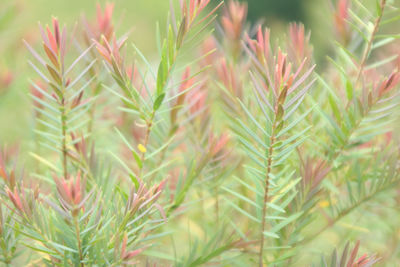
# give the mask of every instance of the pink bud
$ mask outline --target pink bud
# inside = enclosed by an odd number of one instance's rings
[[[13,203],[16,208],[22,212],[24,211],[22,203],[18,192],[16,187],[14,188],[14,192],[12,192],[7,186],[6,190],[7,194],[8,195],[10,199]]]
[[[212,139],[213,144],[211,144],[212,146],[211,152],[213,156],[214,156],[222,150],[228,142],[229,140],[230,139],[228,134],[225,133],[221,135],[221,136],[218,140],[214,141]]]
[[[94,26],[96,32],[95,34],[98,40],[103,34],[107,40],[110,40],[113,34],[114,30],[114,28],[112,22],[112,16],[114,7],[114,3],[107,3],[104,10],[104,14],[102,11],[100,4],[97,4],[97,25]]]
[[[136,256],[143,252],[144,249],[139,249],[125,253],[125,255],[123,257],[124,260],[128,260],[131,259]]]
[[[50,44],[50,47],[52,51],[54,54],[58,54],[59,50],[58,52],[58,47],[57,42],[53,34],[48,26],[46,28],[48,40]]]
[[[377,90],[378,90],[378,93],[379,97],[386,93],[392,89],[397,85],[399,84],[400,80],[400,72],[397,70],[396,70],[392,72],[388,78],[383,81]]]
[[[240,38],[246,18],[247,14],[247,4],[238,2],[236,1],[230,1],[228,4],[227,8],[225,8],[224,14],[222,18],[222,25],[229,39],[236,40]]]

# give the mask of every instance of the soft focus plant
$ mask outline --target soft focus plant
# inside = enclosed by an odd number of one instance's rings
[[[346,266],[396,266],[400,263],[398,215],[399,191],[400,174],[398,133],[400,90],[398,26],[399,8],[398,2],[387,0],[373,1],[345,0],[333,1],[330,17],[332,28],[327,34],[332,42],[331,51],[320,67],[316,61],[310,32],[301,23],[291,23],[285,36],[278,38],[264,25],[247,23],[247,4],[237,1],[181,0],[171,2],[165,30],[157,23],[158,60],[149,60],[133,42],[139,37],[129,32],[121,35],[113,20],[114,4],[96,5],[96,19],[83,16],[76,28],[65,27],[55,16],[49,26],[39,26],[40,45],[23,41],[33,57],[27,61],[37,75],[31,80],[30,93],[35,136],[20,150],[8,146],[0,155],[1,200],[0,209],[0,261],[7,266]],[[13,73],[0,67],[0,94],[13,83]]]

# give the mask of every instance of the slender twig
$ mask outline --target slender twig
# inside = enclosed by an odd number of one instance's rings
[[[167,153],[166,153],[169,147],[171,142],[170,142],[162,149],[161,154],[158,161],[157,162],[156,166],[161,166],[161,165],[164,161],[165,157]],[[172,125],[170,129],[169,133],[166,140],[170,140],[172,137],[176,132],[178,128],[178,125]],[[149,179],[149,181],[151,181],[156,177],[157,173],[154,173]]]
[[[380,23],[383,16],[384,9],[386,5],[386,0],[381,0],[380,6],[381,12],[380,10],[379,14],[374,23],[373,29],[367,44],[363,53],[359,67],[356,78],[355,85],[356,87],[360,81],[363,72],[365,67],[365,65],[371,51],[371,50],[375,36],[379,28]],[[351,100],[349,100],[346,105],[345,109],[347,110],[350,106]]]
[[[370,53],[374,39],[379,27],[381,20],[383,16],[384,9],[386,5],[386,0],[381,0],[380,7],[381,11],[380,11],[378,16],[375,21],[371,35],[363,54],[359,68],[355,84],[357,85],[361,77],[363,71],[365,67],[366,62]]]
[[[380,99],[375,99],[371,104],[364,112],[360,118],[355,122],[354,127],[350,128],[347,137],[344,141],[343,139],[343,144],[339,147],[333,155],[329,157],[329,161],[327,161],[328,164],[333,165],[334,161],[345,151],[346,147],[349,143],[353,134],[358,128],[366,117],[370,114],[370,112],[374,106],[379,100]]]
[[[142,164],[139,169],[139,178],[142,179],[144,164],[145,156],[147,149],[148,144],[151,131],[153,125],[153,121],[155,116],[155,110],[153,110],[151,114],[150,118],[146,124],[146,131],[144,139],[143,144],[142,144],[145,149],[145,150],[141,152],[141,156],[140,156]]]
[[[66,103],[66,97],[67,79],[65,74],[64,65],[60,64],[59,68],[60,68],[59,74],[62,78],[60,83],[59,83],[61,94],[61,104],[59,108],[61,118],[62,136],[62,164],[64,176],[64,179],[67,180],[68,178],[68,164],[67,159],[68,155],[67,146],[67,124]]]
[[[360,206],[366,202],[367,202],[373,198],[378,194],[386,190],[393,188],[393,186],[400,182],[398,181],[400,180],[394,180],[396,181],[392,182],[373,193],[361,199],[356,203],[340,212],[337,217],[315,233],[310,237],[306,239],[305,239],[301,242],[303,245],[308,243],[315,239],[317,237],[322,233],[333,226],[344,217],[350,213],[355,209]]]
[[[273,149],[275,141],[275,132],[277,121],[278,105],[280,104],[276,103],[274,112],[275,114],[275,118],[273,123],[272,130],[270,138],[270,142],[269,146],[267,162],[267,169],[265,179],[264,200],[263,204],[262,217],[262,221],[260,231],[261,238],[260,242],[259,259],[259,267],[263,267],[263,261],[264,239],[264,234],[266,223],[267,205],[269,193],[269,178],[272,168],[272,156],[274,149]]]
[[[80,266],[83,267],[84,267],[83,258],[83,256],[81,244],[80,232],[78,218],[76,217],[74,217],[74,223],[76,235],[77,242],[79,255],[80,262]]]

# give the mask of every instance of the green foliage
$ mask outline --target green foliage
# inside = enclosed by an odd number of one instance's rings
[[[36,73],[30,91],[34,136],[21,143],[22,164],[12,146],[0,155],[1,198],[0,217],[0,261],[6,265],[59,266],[369,266],[376,264],[391,266],[398,264],[399,217],[396,209],[399,199],[399,101],[398,33],[394,32],[399,19],[397,2],[387,0],[373,1],[335,0],[332,19],[332,48],[324,66],[316,66],[310,36],[301,24],[290,24],[286,38],[272,40],[270,30],[261,25],[251,26],[246,23],[247,5],[234,1],[212,3],[208,0],[171,2],[165,31],[157,24],[156,34],[158,57],[152,61],[133,43],[138,36],[125,34],[118,38],[112,18],[114,4],[106,4],[104,11],[98,4],[96,20],[83,18],[76,30],[60,26],[58,19],[53,18],[52,27],[39,27],[38,35],[42,40],[40,49],[31,42],[23,42],[33,57],[28,63]],[[12,7],[0,13],[0,30],[6,28],[15,11]],[[10,76],[0,76],[0,89],[10,85]],[[351,250],[348,242],[360,240]],[[369,253],[359,257],[360,249]],[[345,247],[338,255],[336,247]]]

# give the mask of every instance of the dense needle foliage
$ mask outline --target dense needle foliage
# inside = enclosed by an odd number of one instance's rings
[[[97,5],[97,18],[81,18],[75,27],[69,27],[54,17],[48,25],[39,25],[36,33],[42,41],[38,43],[23,41],[31,55],[27,61],[37,75],[31,79],[32,118],[35,135],[20,151],[4,145],[0,154],[1,198],[0,211],[0,261],[6,266],[356,266],[400,266],[400,222],[399,107],[400,97],[399,2],[387,0],[340,0],[332,2],[331,13],[325,16],[333,27],[326,37],[332,42],[330,52],[319,67],[315,61],[309,31],[301,24],[293,22],[279,39],[264,25],[252,25],[247,22],[247,4],[238,1],[183,0],[171,2],[166,27],[157,25],[158,58],[150,61],[135,44],[135,32],[118,35],[113,16],[114,4]],[[0,93],[5,93],[13,78],[10,72],[0,74]],[[6,19],[7,10],[1,14]]]

